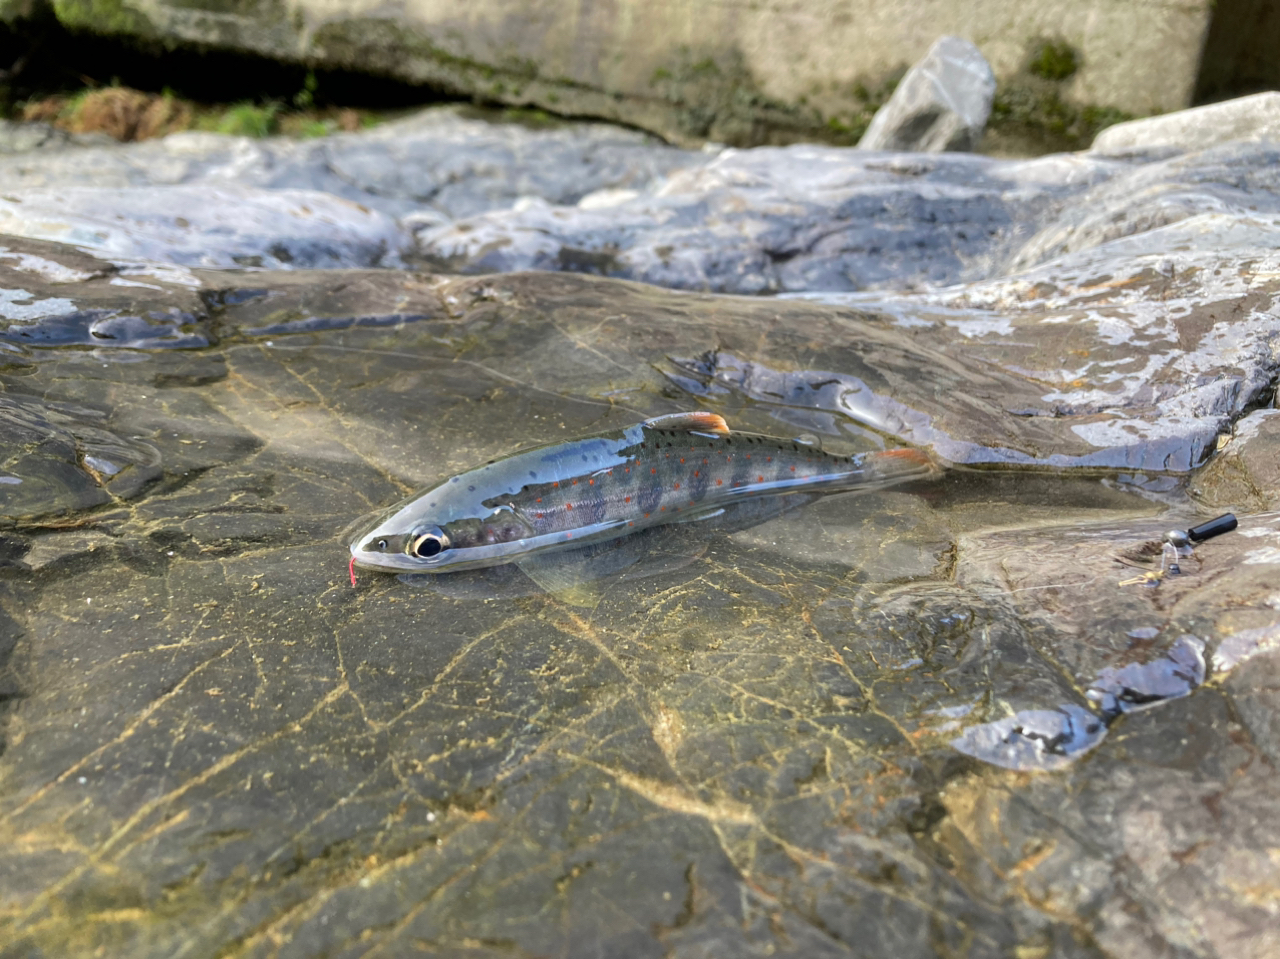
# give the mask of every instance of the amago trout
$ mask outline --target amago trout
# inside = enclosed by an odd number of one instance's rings
[[[899,449],[848,456],[833,455],[800,441],[732,431],[721,416],[706,411],[657,417],[628,428],[525,450],[456,476],[392,507],[350,545],[353,566],[393,572],[444,572],[514,563],[548,551],[601,542],[662,524],[707,518],[746,498],[875,488],[936,473],[938,467],[921,451]]]

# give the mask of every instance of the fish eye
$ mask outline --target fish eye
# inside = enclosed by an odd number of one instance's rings
[[[387,539],[379,539],[376,544],[377,549],[381,551],[385,551],[388,546]]]
[[[427,559],[434,557],[449,547],[449,541],[447,535],[438,527],[430,527],[415,534],[411,540],[409,552],[416,557]]]

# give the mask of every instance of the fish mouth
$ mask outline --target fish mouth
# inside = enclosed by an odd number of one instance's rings
[[[414,558],[401,553],[375,553],[360,549],[358,545],[352,545],[349,550],[351,558],[357,568],[373,571],[390,572],[435,572],[440,565],[427,560]]]

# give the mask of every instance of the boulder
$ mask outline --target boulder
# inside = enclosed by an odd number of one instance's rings
[[[1119,123],[1102,130],[1096,137],[1090,149],[1093,153],[1116,155],[1155,150],[1194,151],[1234,141],[1280,141],[1280,92],[1271,91],[1180,111],[1169,114]]]
[[[937,40],[923,59],[910,69],[898,85],[889,101],[878,110],[857,146],[866,150],[934,152],[975,150],[981,140],[996,89],[996,80],[990,66],[976,46],[961,37],[945,36]]]

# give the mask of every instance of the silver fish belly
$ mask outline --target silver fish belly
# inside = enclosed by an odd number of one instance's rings
[[[695,412],[655,418],[628,428],[523,451],[458,475],[415,495],[388,510],[349,546],[353,565],[390,572],[445,572],[518,562],[539,553],[608,540],[657,525],[707,517],[744,498],[874,488],[938,473],[938,467],[928,456],[915,450],[899,449],[848,456],[833,455],[799,441],[732,431],[717,413]]]

